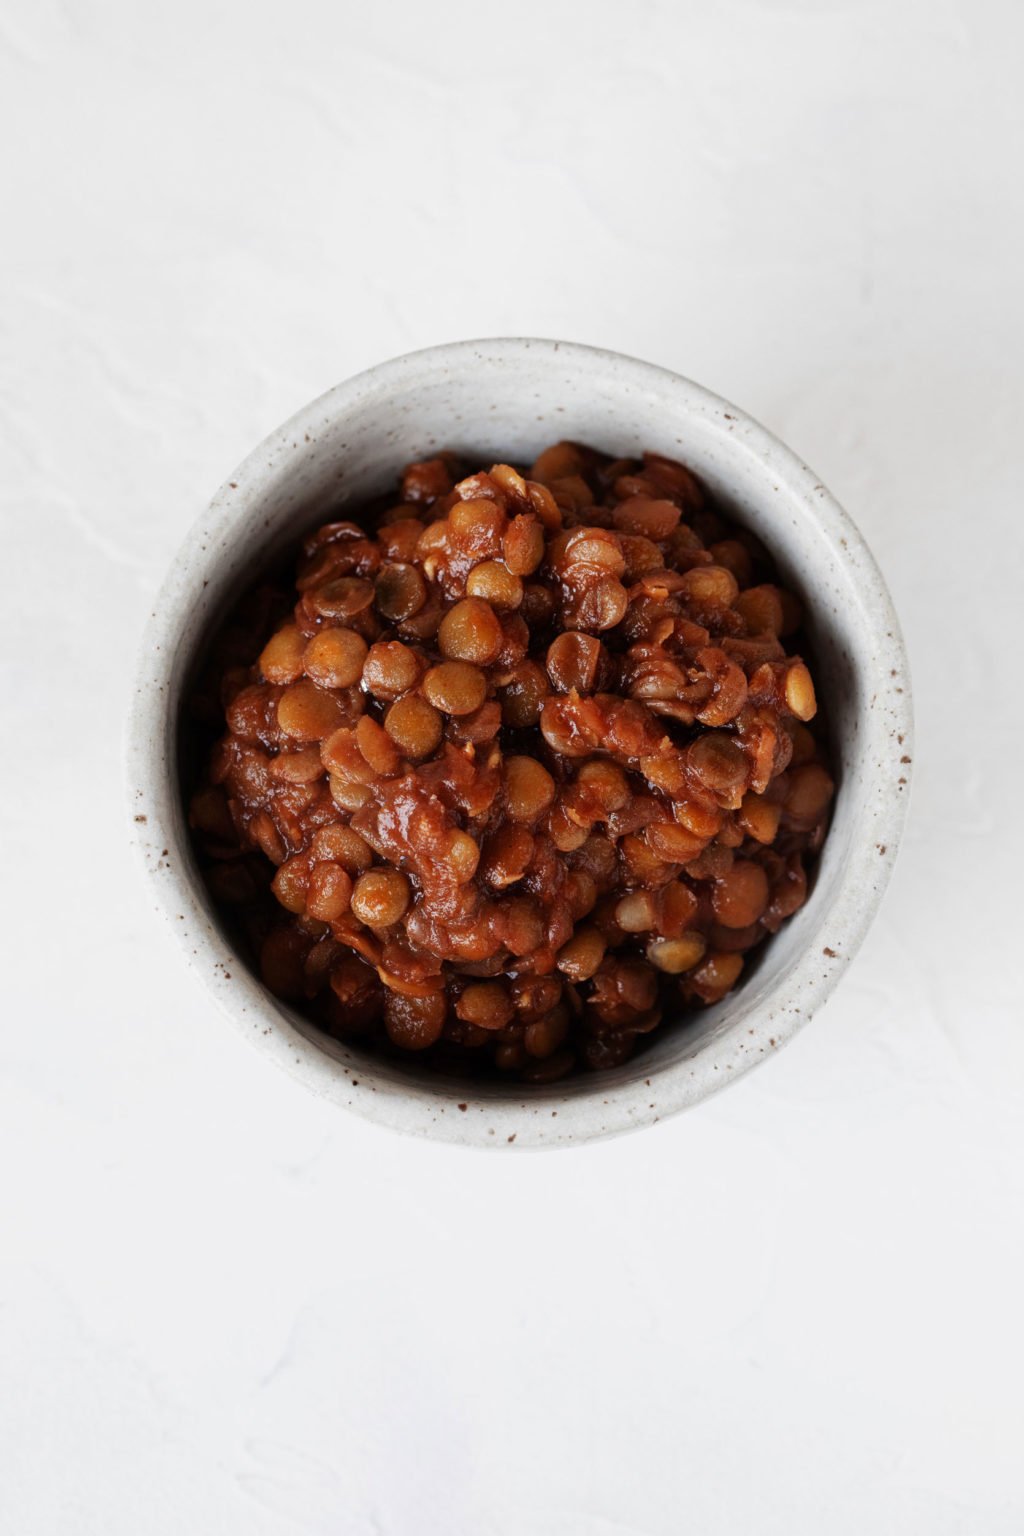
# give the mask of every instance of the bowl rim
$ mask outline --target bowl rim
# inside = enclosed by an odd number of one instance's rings
[[[816,475],[793,451],[741,408],[672,370],[604,348],[546,338],[498,337],[447,343],[399,355],[341,382],[301,408],[259,443],[228,478],[189,529],[156,595],[144,632],[126,729],[125,760],[131,833],[157,906],[219,1008],[248,1039],[309,1089],[373,1121],[406,1133],[466,1146],[521,1149],[575,1145],[652,1125],[714,1094],[789,1041],[833,991],[865,938],[888,884],[906,819],[912,769],[906,764],[901,785],[883,774],[884,735],[898,740],[903,757],[913,756],[913,712],[909,664],[897,616],[882,573],[856,525]],[[738,1050],[732,1025],[703,1042],[697,1054],[656,1068],[649,1078],[607,1089],[595,1075],[591,1091],[570,1093],[558,1084],[523,1097],[482,1098],[459,1103],[429,1086],[391,1076],[365,1057],[337,1059],[299,1031],[279,1010],[210,917],[174,817],[180,811],[169,702],[183,615],[196,600],[222,546],[244,516],[248,501],[304,447],[305,434],[377,390],[401,391],[429,371],[450,370],[484,358],[499,363],[531,352],[588,370],[627,370],[638,384],[674,392],[684,420],[699,412],[729,454],[751,456],[786,498],[812,512],[821,537],[855,559],[863,589],[858,593],[876,642],[869,655],[857,657],[885,708],[867,715],[874,727],[879,789],[866,808],[834,895],[800,953],[759,1010]]]

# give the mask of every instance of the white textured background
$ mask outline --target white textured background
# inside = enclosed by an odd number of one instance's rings
[[[744,0],[394,4],[6,1],[0,14],[0,323],[2,1076],[0,1091],[0,1528],[14,1536],[619,1536],[1019,1535],[1024,1526],[1024,1019],[1021,1004],[1021,680],[1024,28],[1018,0]],[[859,521],[888,575],[913,654],[919,725],[914,808],[903,856],[880,920],[841,992],[783,1056],[704,1108],[640,1136],[560,1155],[509,1159],[402,1141],[308,1098],[226,1029],[158,926],[125,839],[119,740],[140,627],[167,561],[210,493],[256,441],[309,397],[372,362],[433,341],[500,333],[560,336],[612,346],[676,368],[739,402],[804,454]]]

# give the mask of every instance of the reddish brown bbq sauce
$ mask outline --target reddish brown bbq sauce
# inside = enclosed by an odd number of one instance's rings
[[[216,734],[190,802],[190,820],[210,890],[255,956],[265,984],[333,1034],[372,1049],[413,1053],[438,1070],[508,1074],[533,1083],[622,1064],[654,1030],[679,1027],[692,1010],[721,1000],[740,980],[747,955],[804,903],[809,866],[824,838],[833,790],[809,666],[786,645],[800,630],[800,604],[778,584],[767,553],[752,534],[728,522],[685,466],[652,454],[618,462],[580,444],[555,444],[524,474],[505,464],[471,474],[449,454],[408,466],[392,500],[318,529],[303,546],[292,585],[254,590],[214,642],[195,698],[195,718]]]

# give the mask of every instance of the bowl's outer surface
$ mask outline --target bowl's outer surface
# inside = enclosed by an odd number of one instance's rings
[[[464,1144],[522,1148],[574,1144],[656,1122],[708,1096],[781,1047],[830,994],[865,935],[888,881],[904,821],[912,756],[910,680],[898,623],[881,574],[854,524],[808,467],[746,414],[688,380],[633,358],[554,340],[502,339],[451,344],[395,359],[343,383],[309,405],[263,442],[223,486],[189,535],[156,600],[147,630],[129,727],[128,766],[131,811],[154,899],[172,923],[186,955],[231,1020],[255,1044],[317,1093],[395,1129]],[[738,519],[757,530],[788,580],[807,596],[819,696],[827,705],[839,780],[834,818],[807,904],[770,942],[739,991],[694,1021],[663,1030],[639,1059],[607,1074],[582,1076],[525,1094],[519,1084],[484,1086],[428,1076],[368,1057],[328,1038],[267,992],[226,939],[197,870],[187,831],[177,765],[177,714],[197,654],[228,603],[263,564],[330,511],[385,490],[405,463],[450,446],[474,462],[529,461],[541,447],[561,438],[579,439],[624,457],[650,449],[686,461]]]

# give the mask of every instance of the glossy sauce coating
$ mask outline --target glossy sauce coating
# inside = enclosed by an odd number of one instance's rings
[[[573,443],[549,447],[525,475],[505,464],[467,475],[450,454],[407,467],[392,503],[321,527],[304,543],[291,593],[258,591],[215,644],[197,710],[220,729],[189,811],[214,897],[231,908],[256,948],[264,981],[332,1032],[460,1071],[496,1070],[536,1082],[624,1062],[642,1037],[726,995],[742,976],[744,957],[804,902],[809,864],[824,837],[834,787],[821,741],[808,725],[817,711],[811,670],[785,643],[800,627],[800,604],[781,588],[758,540],[724,520],[686,467],[656,455],[620,462]]]

